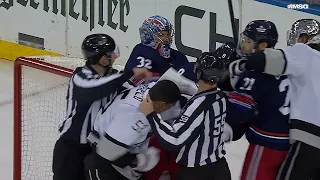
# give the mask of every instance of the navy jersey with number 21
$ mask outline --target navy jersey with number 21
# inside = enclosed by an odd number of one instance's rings
[[[249,71],[247,71],[240,75],[240,78],[236,84],[236,90],[228,95],[228,100],[232,108],[228,108],[227,122],[231,124],[244,123],[250,124],[246,132],[246,137],[250,143],[268,147],[273,149],[282,150],[288,150],[289,146],[289,140],[288,136],[289,132],[289,99],[288,95],[289,81],[286,76],[275,76]]]

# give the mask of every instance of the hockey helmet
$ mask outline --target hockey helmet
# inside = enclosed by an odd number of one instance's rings
[[[91,34],[84,39],[82,43],[82,52],[84,57],[90,65],[97,64],[103,55],[108,57],[110,61],[109,66],[112,66],[111,55],[111,53],[115,51],[116,45],[114,39],[108,35],[104,34]]]
[[[298,38],[302,35],[307,35],[309,39],[308,40],[306,44],[319,44],[320,42],[320,25],[319,21],[312,19],[302,19],[298,20],[293,24],[291,28],[287,33],[287,45],[290,46],[291,46],[298,42]]]
[[[212,52],[203,52],[197,60],[194,67],[194,72],[201,76],[197,77],[201,80],[208,82],[218,83],[226,72],[228,71],[228,67],[230,63],[236,59],[236,47],[232,42],[221,45],[216,51]]]
[[[274,23],[270,21],[264,20],[256,20],[251,22],[247,25],[245,29],[240,35],[238,47],[238,53],[243,55],[247,54],[243,52],[243,44],[248,40],[252,40],[254,43],[253,50],[252,54],[261,42],[265,42],[268,44],[268,48],[273,48],[276,44],[278,41],[278,37],[279,37],[277,29]]]
[[[157,15],[150,17],[144,21],[142,25],[139,29],[140,36],[141,40],[141,43],[147,46],[151,47],[155,49],[159,52],[162,57],[169,58],[170,56],[170,47],[172,42],[173,34],[173,27],[171,23],[165,18],[161,16]],[[168,34],[160,34],[164,32],[165,30]]]

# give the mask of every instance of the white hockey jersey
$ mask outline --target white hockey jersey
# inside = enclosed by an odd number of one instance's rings
[[[319,97],[320,89],[320,52],[312,48],[305,44],[298,43],[294,45],[283,49],[284,50],[268,49],[264,50],[265,59],[264,57],[265,63],[263,72],[274,75],[279,75],[283,74],[288,75],[288,79],[290,80],[289,92],[290,106],[290,120],[291,124],[290,137],[291,139],[300,141],[320,149],[320,95]],[[256,59],[252,59],[251,63],[257,62]]]
[[[100,137],[104,137],[104,142],[101,142],[100,148],[97,152],[100,156],[112,161],[129,152],[135,154],[139,153],[139,151],[148,147],[148,142],[151,131],[150,125],[144,114],[139,111],[139,105],[147,95],[150,88],[154,86],[155,82],[148,84],[139,86],[125,91],[121,94],[115,97],[111,102],[107,104],[99,111],[94,123],[94,130],[99,133]],[[178,116],[181,110],[179,101],[175,106],[161,114],[165,119],[169,119]],[[139,177],[134,174],[132,168],[128,166],[124,168],[113,166],[116,170],[129,179],[136,179]]]
[[[146,119],[144,114],[139,111],[139,104],[141,103],[148,93],[148,90],[155,84],[153,83],[145,85],[141,85],[135,88],[125,91],[121,94],[116,97],[109,103],[104,106],[99,112],[96,118],[94,125],[94,130],[98,132],[101,136],[102,135],[106,134],[111,137],[115,140],[129,147],[134,147],[139,146],[146,140],[151,129],[147,119]]]
[[[288,74],[288,77],[291,83],[291,85],[289,89],[289,93],[291,102],[291,112],[290,116],[292,127],[290,131],[290,136],[292,139],[301,141],[315,147],[320,148],[320,80],[319,82],[320,74],[320,52],[317,51],[304,44],[298,43],[291,47],[289,47],[283,50],[287,60],[287,66],[285,70],[285,74]]]

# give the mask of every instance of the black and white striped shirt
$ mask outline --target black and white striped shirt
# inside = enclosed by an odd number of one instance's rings
[[[171,126],[161,119],[161,116],[153,112],[147,116],[153,131],[154,131],[160,144],[167,150],[179,151],[179,153],[176,160],[180,165],[188,167],[195,167],[213,163],[225,156],[225,152],[224,143],[221,136],[223,132],[226,115],[226,100],[222,91],[218,90],[208,90],[197,94],[190,99],[188,101],[182,110],[180,115]]]
[[[127,71],[123,73],[117,73],[117,70],[111,69],[105,76],[101,76],[90,66],[83,66],[85,67],[80,67],[75,70],[69,82],[67,96],[67,102],[66,115],[65,119],[58,129],[63,139],[74,141],[83,144],[87,144],[87,137],[92,128],[92,121],[95,117],[99,110],[104,105],[101,103],[106,103],[112,99],[118,94],[126,88],[122,86],[133,75],[133,71]]]

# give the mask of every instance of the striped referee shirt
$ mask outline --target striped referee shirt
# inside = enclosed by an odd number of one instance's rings
[[[103,76],[100,76],[92,67],[88,65],[89,66],[80,67],[75,70],[69,82],[67,96],[67,100],[66,115],[65,119],[59,127],[59,131],[61,135],[61,138],[77,142],[81,144],[87,144],[87,139],[86,139],[92,128],[93,121],[100,108],[109,101],[111,100],[118,94],[126,88],[122,85],[133,76],[133,71],[127,71],[123,73],[117,73],[118,70],[112,69]]]
[[[153,112],[147,116],[152,129],[155,133],[159,142],[166,150],[179,151],[179,153],[176,160],[180,165],[188,167],[197,167],[215,162],[224,157],[225,153],[224,143],[221,136],[223,132],[226,115],[226,100],[223,92],[215,89],[201,92],[197,94],[190,99],[188,101],[181,111],[180,116],[176,119],[172,125],[170,125],[163,121],[160,115]]]

